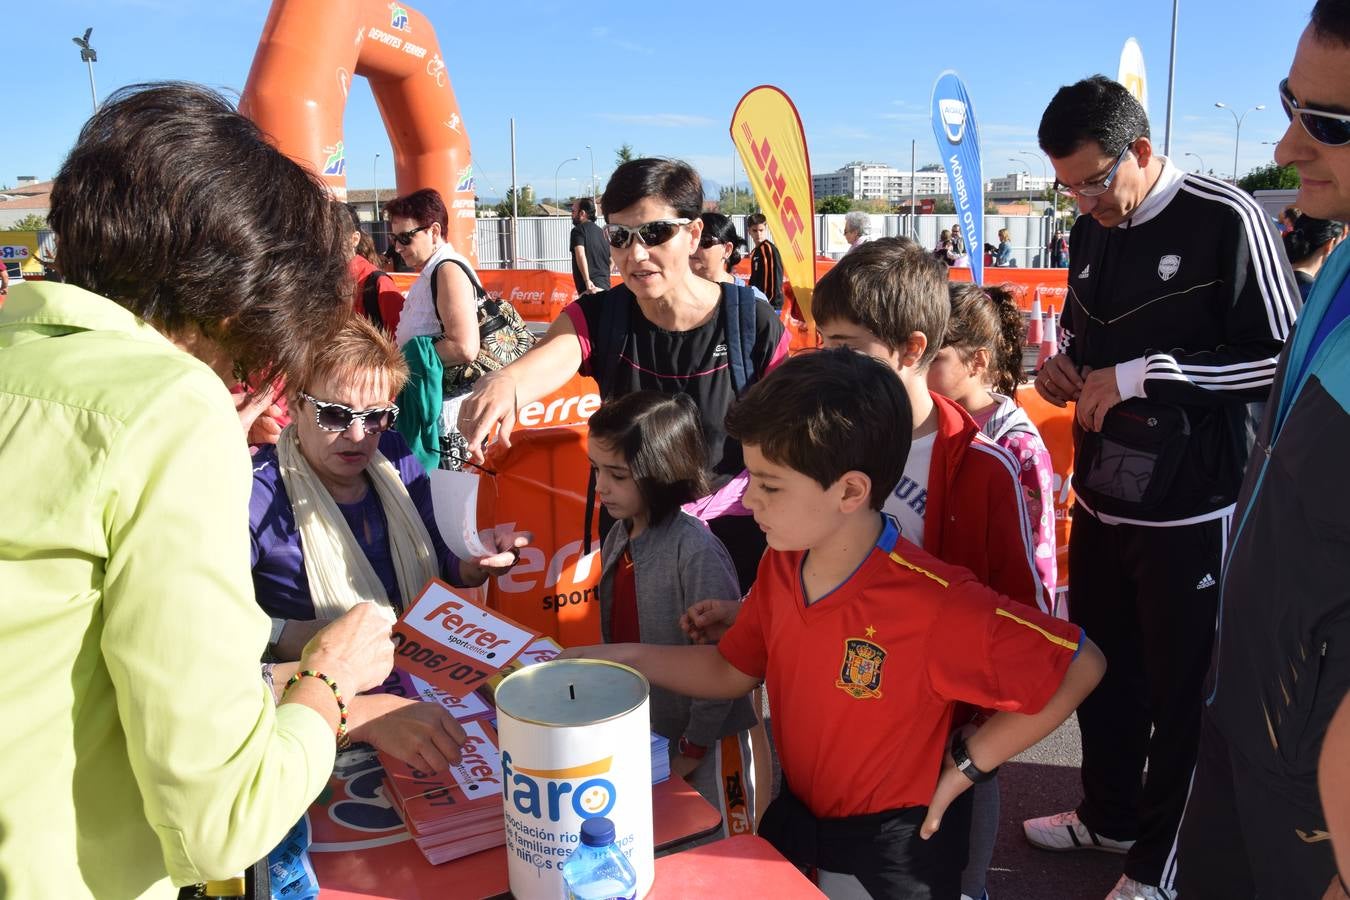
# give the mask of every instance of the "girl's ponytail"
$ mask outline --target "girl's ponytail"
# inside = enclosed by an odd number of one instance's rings
[[[989,370],[991,385],[997,393],[1014,396],[1018,385],[1023,381],[1022,356],[1026,323],[1012,293],[1004,287],[986,287],[965,283],[951,283],[949,287],[952,307],[951,314],[943,346],[953,346],[967,364],[978,349],[987,348],[990,357]]]

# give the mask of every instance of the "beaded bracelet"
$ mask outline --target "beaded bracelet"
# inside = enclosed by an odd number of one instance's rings
[[[347,727],[349,709],[337,685],[328,675],[312,670],[302,670],[291,676],[284,689],[288,692],[302,677],[311,677],[319,679],[331,689],[335,697],[339,710],[339,722],[336,736],[339,749],[345,749],[350,743]]]

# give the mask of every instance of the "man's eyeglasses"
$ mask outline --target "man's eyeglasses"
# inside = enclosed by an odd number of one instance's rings
[[[1093,198],[1101,196],[1110,190],[1117,172],[1126,155],[1131,151],[1134,141],[1126,144],[1107,173],[1101,180],[1074,187],[1055,181],[1054,188],[1060,194],[1068,197]]]
[[[635,237],[644,245],[650,248],[666,243],[684,226],[690,224],[691,220],[687,218],[654,220],[634,227],[610,223],[605,226],[604,231],[611,246],[616,249],[627,249]]]
[[[410,245],[414,236],[421,231],[427,230],[430,226],[421,226],[410,230],[392,235],[392,239],[398,244],[405,247]]]
[[[321,429],[331,432],[343,432],[349,429],[352,423],[359,420],[365,434],[377,434],[386,431],[393,426],[399,412],[397,405],[393,405],[357,411],[343,404],[318,400],[304,392],[300,392],[300,396],[314,406],[316,423]]]
[[[1296,115],[1301,125],[1309,136],[1318,143],[1329,146],[1343,146],[1350,143],[1350,115],[1300,107],[1288,87],[1288,79],[1283,79],[1278,86],[1278,93],[1286,114],[1292,122]]]

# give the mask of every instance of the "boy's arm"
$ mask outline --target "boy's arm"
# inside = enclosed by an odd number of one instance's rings
[[[1101,651],[1084,636],[1078,654],[1068,667],[1059,687],[1040,711],[1033,714],[1000,711],[965,742],[972,763],[983,772],[988,772],[1047,736],[1067,718],[1096,686],[1105,671],[1106,663]],[[958,769],[948,753],[944,757],[944,763],[920,836],[926,840],[938,830],[943,815],[950,804],[974,783]]]
[[[559,659],[572,658],[602,659],[626,665],[638,670],[654,685],[686,696],[710,699],[734,699],[742,696],[759,685],[759,680],[740,671],[723,657],[716,646],[707,645],[685,646],[671,646],[628,643],[571,648],[559,655]]]

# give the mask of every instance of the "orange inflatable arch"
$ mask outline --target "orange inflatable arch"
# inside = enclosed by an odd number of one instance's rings
[[[399,194],[429,187],[437,189],[447,202],[450,218],[448,241],[476,263],[474,187],[469,141],[446,68],[445,57],[428,18],[405,4],[384,0],[273,0],[240,103],[240,111],[260,126],[283,152],[316,171],[338,199],[346,199],[346,159],[342,122],[353,75],[368,80],[392,145]]]

